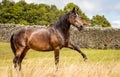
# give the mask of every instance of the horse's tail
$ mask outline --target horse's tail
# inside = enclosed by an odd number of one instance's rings
[[[15,56],[16,50],[16,49],[13,42],[14,39],[13,38],[14,34],[13,33],[10,39],[10,42],[11,48]]]

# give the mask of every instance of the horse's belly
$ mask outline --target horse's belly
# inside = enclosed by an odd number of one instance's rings
[[[51,51],[52,49],[52,48],[48,43],[44,42],[39,42],[35,43],[29,43],[29,47],[32,49],[39,51]]]

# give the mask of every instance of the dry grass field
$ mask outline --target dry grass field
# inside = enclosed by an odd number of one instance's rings
[[[30,50],[27,54],[24,60],[23,61],[22,65],[22,69],[20,72],[13,68],[13,62],[12,64],[13,57],[14,57],[9,45],[9,43],[0,42],[0,77],[120,77],[120,50],[114,50],[108,49],[104,50],[90,49],[84,49],[82,48],[81,50],[86,53],[87,57],[88,55],[89,60],[88,62],[84,62],[81,55],[80,55],[76,52],[72,50],[68,49],[65,48],[61,50],[60,57],[59,70],[57,71],[55,71],[54,61],[54,57],[53,52],[37,52],[33,50]]]

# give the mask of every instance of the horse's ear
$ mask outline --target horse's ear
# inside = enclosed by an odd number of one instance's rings
[[[73,13],[75,10],[75,6],[72,11]]]

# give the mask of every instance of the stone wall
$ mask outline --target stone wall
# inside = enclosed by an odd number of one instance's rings
[[[104,49],[110,48],[113,49],[120,49],[120,29],[106,28],[86,28],[80,32],[77,30],[73,30],[71,33],[72,37],[71,35],[71,40],[77,45],[81,47],[89,48]]]
[[[114,49],[120,49],[120,29],[108,28],[96,28],[90,27],[92,28],[85,28],[81,31],[79,31],[75,28],[71,28],[71,39],[72,43],[73,43],[79,46],[79,47],[86,48],[90,48],[105,49],[109,48]],[[0,24],[0,41],[5,41],[9,42],[10,37],[13,32],[18,29],[25,26],[21,25],[7,24]],[[33,27],[37,27],[39,26],[35,26]]]
[[[16,30],[20,28],[21,27],[23,26],[21,25],[9,24],[0,24],[0,41],[3,41],[8,42],[12,33]]]

